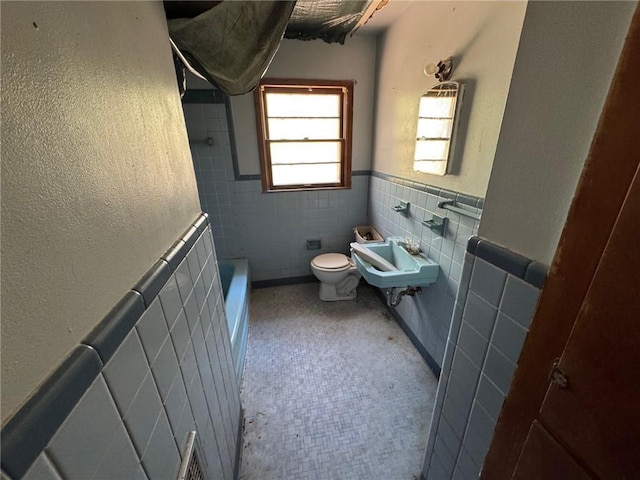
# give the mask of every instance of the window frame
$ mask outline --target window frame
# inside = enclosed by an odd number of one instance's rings
[[[267,78],[262,79],[254,91],[254,96],[257,126],[258,148],[259,152],[263,193],[289,191],[351,189],[353,102],[354,81],[330,80],[293,79]],[[272,140],[268,139],[268,113],[265,99],[266,93],[305,93],[305,91],[315,93],[340,94],[340,138],[335,139],[341,141],[340,156],[340,181],[335,183],[282,185],[273,185],[273,176],[269,144]],[[301,140],[295,140],[296,144]]]

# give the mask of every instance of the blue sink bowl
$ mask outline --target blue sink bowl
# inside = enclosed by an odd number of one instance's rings
[[[351,253],[358,270],[369,284],[381,288],[405,287],[410,286],[426,286],[436,282],[439,271],[439,265],[434,261],[418,255],[411,255],[393,239],[388,239],[383,243],[365,245],[368,249],[382,257],[396,267],[398,271],[381,271],[359,256],[355,251]]]

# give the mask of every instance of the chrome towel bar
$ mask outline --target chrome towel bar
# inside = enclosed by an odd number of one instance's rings
[[[464,209],[460,207],[456,206],[456,202],[452,200],[447,201],[439,202],[438,207],[440,208],[452,211],[459,214],[469,217],[476,220],[481,220],[481,215],[477,213]]]

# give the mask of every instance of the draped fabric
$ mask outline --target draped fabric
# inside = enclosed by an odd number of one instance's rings
[[[253,90],[268,67],[283,37],[305,40],[321,39],[328,43],[338,42],[344,44],[345,38],[354,28],[372,0],[296,0],[290,1],[233,1],[211,2],[184,2],[168,3],[171,12],[168,25],[171,38],[186,61],[207,80],[228,95],[241,95]],[[181,15],[188,18],[174,18]]]
[[[168,20],[169,33],[174,43],[193,68],[228,95],[242,95],[253,90],[268,67],[278,48],[296,3],[295,1],[255,1],[247,2],[225,1],[193,18],[180,18]]]
[[[321,39],[328,43],[344,43],[346,37],[354,28],[371,2],[371,0],[298,0],[285,33],[285,38],[306,40]]]

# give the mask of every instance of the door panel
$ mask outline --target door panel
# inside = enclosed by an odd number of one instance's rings
[[[532,425],[526,440],[525,445],[518,463],[517,469],[513,477],[514,480],[548,480],[552,479],[573,480],[594,480],[591,476],[586,473],[564,449],[536,420]]]
[[[576,457],[586,464],[602,479],[640,479],[640,177],[640,168],[635,177],[578,316],[558,366],[568,379],[567,389],[551,383],[541,409],[540,418],[551,433],[570,447]]]

